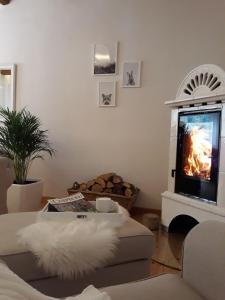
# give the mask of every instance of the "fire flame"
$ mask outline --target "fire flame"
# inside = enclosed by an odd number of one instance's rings
[[[190,138],[189,155],[188,155],[186,163],[184,167],[184,173],[189,176],[198,176],[204,179],[210,180],[211,164],[212,149],[212,145],[213,144],[208,141],[208,135],[205,129],[203,128],[199,128],[198,126],[194,126],[191,131],[190,134]]]

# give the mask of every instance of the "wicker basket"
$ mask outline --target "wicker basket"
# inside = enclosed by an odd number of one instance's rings
[[[86,200],[90,201],[94,201],[99,197],[109,197],[113,200],[117,202],[122,206],[128,210],[130,210],[137,199],[139,191],[139,189],[136,189],[136,191],[133,195],[132,197],[127,197],[122,195],[106,193],[101,193],[89,191],[83,191],[72,189],[68,189],[68,194],[71,195],[75,193],[80,192],[84,195]]]

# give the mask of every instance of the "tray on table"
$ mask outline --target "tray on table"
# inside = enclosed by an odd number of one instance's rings
[[[110,225],[114,227],[120,226],[124,223],[125,215],[124,208],[122,208],[116,201],[115,204],[115,211],[111,212],[104,213],[100,212],[73,212],[69,211],[61,212],[51,212],[47,211],[48,203],[37,215],[37,220],[38,222],[43,221],[53,221],[57,222],[59,221],[63,221],[67,222],[76,220],[77,219],[88,220],[103,221],[110,222]],[[95,208],[96,201],[89,201]]]

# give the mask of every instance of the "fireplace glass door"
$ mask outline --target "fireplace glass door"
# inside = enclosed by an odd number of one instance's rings
[[[176,178],[175,183],[175,192],[178,193],[194,196],[199,198],[211,201],[216,202],[217,192],[219,148],[220,125],[221,111],[217,110],[191,112],[181,112],[179,116],[177,150]]]

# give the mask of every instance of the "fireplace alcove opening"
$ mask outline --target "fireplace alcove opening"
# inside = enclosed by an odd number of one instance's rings
[[[171,233],[175,233],[187,235],[189,231],[199,223],[196,219],[188,215],[178,215],[173,219],[169,225],[168,232]]]
[[[181,270],[182,262],[182,253],[183,245],[185,238],[190,230],[194,227],[199,223],[196,219],[186,214],[179,214],[174,217],[169,224],[167,228],[167,232],[165,232],[165,230],[163,235],[167,242],[166,244],[165,240],[163,246],[164,251],[161,252],[163,253],[162,257],[160,257],[159,253],[157,258],[159,262],[164,263],[164,264],[177,270]]]

